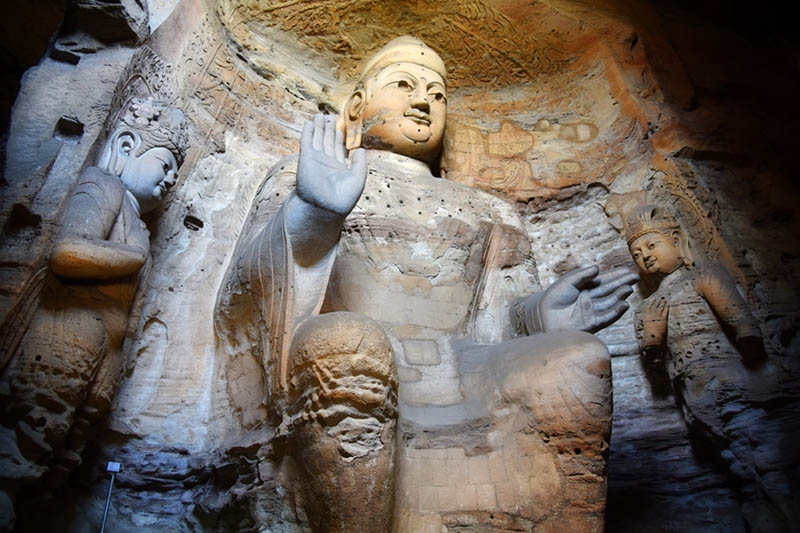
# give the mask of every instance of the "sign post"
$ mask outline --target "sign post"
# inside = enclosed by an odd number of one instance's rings
[[[111,496],[115,477],[115,474],[120,471],[121,465],[119,462],[115,462],[109,461],[107,464],[107,472],[111,472],[111,478],[108,491],[101,527],[100,533],[104,533],[104,529],[110,505]]]

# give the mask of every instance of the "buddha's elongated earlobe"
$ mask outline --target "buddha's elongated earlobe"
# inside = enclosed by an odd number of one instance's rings
[[[351,150],[361,147],[362,133],[362,114],[365,104],[364,93],[363,89],[357,89],[348,100],[344,110],[345,120],[345,141],[347,150]]]

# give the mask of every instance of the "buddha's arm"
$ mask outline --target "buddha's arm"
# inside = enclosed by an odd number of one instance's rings
[[[133,245],[106,240],[122,208],[125,190],[118,178],[103,173],[99,169],[89,168],[84,174],[68,200],[59,235],[55,243],[50,265],[53,272],[63,277],[81,279],[107,279],[131,275],[138,271],[145,262],[148,249],[146,240],[137,239]],[[142,224],[140,220],[136,219],[130,223]]]
[[[302,267],[310,267],[319,262],[338,241],[346,217],[333,212],[303,200],[295,191],[289,197],[282,207],[285,227],[291,243],[294,261]]]
[[[306,268],[323,258],[338,240],[345,219],[357,202],[363,190],[366,178],[366,163],[364,149],[354,150],[351,167],[347,165],[344,153],[344,142],[342,133],[336,130],[336,117],[317,114],[312,121],[307,121],[302,132],[300,154],[298,163],[296,191],[283,206],[286,231],[291,241],[295,261]]]
[[[50,264],[52,271],[62,277],[82,279],[107,279],[131,275],[137,272],[146,260],[147,251],[135,248],[125,244],[70,236],[64,236],[57,242]]]
[[[695,289],[703,296],[718,317],[725,325],[735,331],[736,339],[741,342],[751,339],[761,339],[760,334],[747,304],[738,291],[734,281],[725,269],[720,266],[716,266],[703,270],[694,281]]]

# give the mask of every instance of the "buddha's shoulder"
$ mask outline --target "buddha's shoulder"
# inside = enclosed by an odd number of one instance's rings
[[[95,183],[102,186],[115,188],[124,187],[120,178],[96,166],[91,166],[86,168],[82,172],[78,183]]]

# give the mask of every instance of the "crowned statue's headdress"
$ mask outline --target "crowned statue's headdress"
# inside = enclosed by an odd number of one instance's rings
[[[170,150],[176,158],[179,166],[185,157],[188,145],[188,129],[185,115],[179,109],[157,100],[151,96],[146,98],[133,98],[116,126],[117,131],[127,129],[135,131],[142,137],[142,141],[135,151],[138,155],[154,147],[164,147]]]
[[[658,206],[648,204],[639,207],[632,211],[626,218],[624,231],[628,246],[629,245],[643,235],[654,232],[669,235],[674,231],[680,231],[681,227],[669,211]]]

